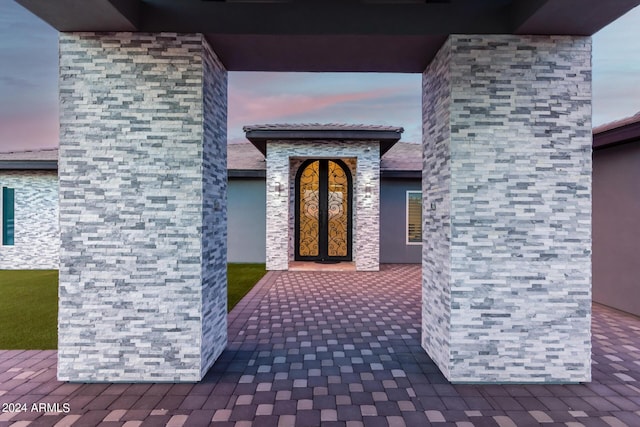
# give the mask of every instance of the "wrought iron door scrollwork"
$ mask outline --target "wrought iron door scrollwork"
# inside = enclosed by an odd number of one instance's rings
[[[348,234],[347,230],[348,224],[347,212],[348,188],[348,181],[345,171],[335,162],[329,160],[328,187],[328,256],[333,257],[342,257],[347,256]]]
[[[319,193],[319,161],[315,161],[307,166],[300,176],[299,183],[300,199],[299,240],[299,252],[301,256],[319,256],[319,212],[320,208]]]
[[[296,177],[296,259],[321,260],[350,260],[351,254],[350,242],[351,236],[351,178],[349,170],[343,162],[323,159],[307,161],[303,164]]]

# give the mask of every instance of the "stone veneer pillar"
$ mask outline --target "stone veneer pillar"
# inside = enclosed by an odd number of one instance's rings
[[[479,36],[452,35],[423,74],[424,157],[423,172],[423,346],[449,380],[455,382],[575,382],[590,381],[591,249],[591,40],[583,37]]]
[[[66,33],[60,34],[60,157],[59,161],[61,258],[60,262],[58,379],[87,382],[199,381],[226,346],[226,134],[227,72],[201,34]]]
[[[269,141],[267,151],[266,201],[267,205],[266,232],[267,236],[266,249],[266,270],[287,270],[289,261],[290,199],[295,194],[290,194],[290,159],[295,158],[301,159],[316,158],[356,159],[356,172],[353,176],[353,203],[352,207],[353,221],[353,257],[357,271],[377,271],[379,267],[379,207],[380,181],[379,177],[380,151],[377,141],[283,141]],[[365,191],[368,186],[370,191]]]

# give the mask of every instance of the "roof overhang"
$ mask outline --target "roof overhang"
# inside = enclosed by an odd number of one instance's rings
[[[379,143],[380,149],[380,156],[384,155],[401,137],[402,128],[388,128],[376,129],[372,126],[370,129],[362,128],[328,128],[324,125],[322,129],[304,128],[304,126],[298,129],[282,128],[265,128],[245,127],[246,138],[266,157],[267,153],[267,143],[272,142],[295,141],[342,141],[347,144],[351,141],[369,141],[373,143]]]
[[[449,34],[513,34],[590,36],[639,4],[640,0],[343,0],[228,0],[224,1],[192,0],[15,0],[60,31],[123,31],[204,33],[228,71],[319,71],[422,72]]]
[[[623,126],[596,133],[593,136],[593,149],[597,149],[640,141],[640,121]]]
[[[40,161],[18,160],[0,160],[0,170],[53,170],[57,171],[58,167],[58,162],[54,160],[55,161]]]
[[[261,170],[234,169],[227,169],[227,177],[230,179],[266,179],[266,170],[261,169]]]
[[[381,169],[380,174],[381,178],[388,179],[422,179],[422,170],[389,170]]]

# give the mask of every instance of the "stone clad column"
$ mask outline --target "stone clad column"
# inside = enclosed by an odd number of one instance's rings
[[[290,165],[289,154],[283,150],[279,149],[280,145],[267,151],[266,164],[266,270],[288,270],[289,258],[289,213],[290,191],[294,191],[288,185],[290,173],[289,169]]]
[[[423,74],[424,155],[423,174],[423,346],[449,380],[455,382],[589,382],[591,373],[591,40],[583,37],[481,36],[452,35]]]
[[[61,33],[60,40],[60,272],[58,379],[88,382],[199,381],[226,346],[226,132],[227,72],[201,34]]]

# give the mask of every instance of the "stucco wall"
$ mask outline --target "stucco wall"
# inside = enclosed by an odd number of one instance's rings
[[[423,256],[423,345],[448,378],[455,382],[569,382],[590,381],[591,369],[591,38],[550,36],[477,36],[455,35],[450,37],[423,75],[424,128],[423,209],[425,220]]]
[[[166,33],[60,33],[60,140],[59,163],[60,191],[60,279],[58,379],[72,381],[199,381],[226,345],[226,129],[227,73],[202,35]]]
[[[593,154],[593,300],[600,303],[640,316],[640,264],[639,260],[640,248],[640,141],[609,148],[597,149]]]
[[[13,246],[0,246],[0,269],[57,269],[59,263],[58,250],[60,244],[58,226],[58,180],[56,171],[8,171],[0,171],[0,188],[4,186],[15,189],[15,241]]]
[[[264,263],[266,259],[266,183],[265,179],[229,179],[228,187],[228,261],[234,263]]]
[[[406,240],[407,225],[406,218],[406,191],[421,191],[421,181],[417,179],[388,179],[382,178],[381,183],[380,220],[380,263],[421,263],[422,245],[407,245]]]

